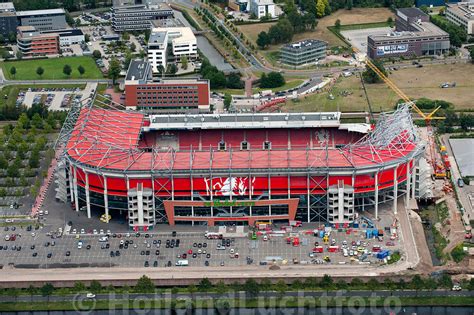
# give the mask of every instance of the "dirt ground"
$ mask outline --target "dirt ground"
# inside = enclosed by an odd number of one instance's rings
[[[296,41],[304,39],[318,39],[327,41],[330,47],[342,45],[344,43],[326,28],[329,26],[333,26],[338,18],[342,25],[381,22],[385,22],[390,17],[394,18],[394,14],[387,8],[354,8],[351,10],[339,10],[329,15],[318,20],[318,24],[315,30],[298,34],[293,37],[293,41]],[[244,25],[239,26],[240,30],[255,42],[259,33],[262,31],[267,31],[274,23],[258,23],[260,24]],[[278,48],[277,46],[273,46],[268,49],[273,50]]]
[[[471,77],[474,72],[474,64],[460,64],[450,65],[433,65],[420,68],[411,68],[394,71],[388,77],[406,94],[412,98],[419,98],[423,97],[448,101],[453,103],[457,109],[472,109],[472,101],[474,97],[474,81]],[[352,76],[345,78],[340,78],[330,90],[304,97],[297,102],[289,101],[282,110],[290,111],[316,111],[320,110],[361,111],[368,110],[367,100],[364,93],[359,76]],[[385,85],[386,84],[366,84],[367,92],[374,111],[389,110],[393,108],[399,98],[397,94]],[[456,82],[456,88],[441,89],[439,85],[444,82]],[[334,100],[329,99],[330,94],[334,96]]]

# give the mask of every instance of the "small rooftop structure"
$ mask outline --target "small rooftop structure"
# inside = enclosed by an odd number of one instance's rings
[[[164,44],[167,39],[167,35],[166,31],[152,31],[149,38],[148,44]]]
[[[140,84],[144,84],[148,81],[147,80],[151,79],[152,75],[150,64],[146,61],[138,59],[131,61],[129,66],[125,80],[126,83],[130,81],[137,81],[139,85]]]
[[[37,16],[44,15],[63,14],[65,14],[65,10],[61,8],[57,8],[59,9],[54,9],[38,10],[18,11],[17,14],[18,17]]]
[[[15,8],[13,3],[11,2],[7,2],[3,3],[0,3],[0,13],[7,12],[15,12]]]

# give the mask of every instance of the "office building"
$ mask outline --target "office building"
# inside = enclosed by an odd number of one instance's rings
[[[18,25],[18,23],[14,6],[12,2],[7,2],[5,3],[0,3],[0,34],[6,38],[11,34],[16,34],[16,29]]]
[[[273,1],[274,0],[247,0],[250,2],[249,5],[250,12],[252,13],[259,19],[263,17],[267,16],[271,18],[275,18],[276,17],[275,10],[275,5]]]
[[[24,26],[33,26],[39,32],[43,31],[56,30],[66,29],[68,26],[66,22],[65,15],[65,10],[60,8],[60,9],[39,10],[25,11],[20,11],[16,12],[19,23],[19,25]]]
[[[19,51],[21,51],[25,57],[41,56],[55,54],[59,54],[59,34],[55,33],[47,34],[43,34],[38,31],[32,26],[19,26],[17,36],[17,44]]]
[[[185,56],[190,60],[194,60],[198,57],[197,46],[197,40],[190,27],[169,27],[165,28],[153,28],[150,37],[148,45],[148,59],[152,66],[153,71],[157,72],[160,65],[165,69],[167,62],[179,62],[181,58]],[[168,48],[171,44],[171,56],[167,55]],[[167,60],[169,56],[171,59]]]
[[[426,56],[441,55],[449,51],[450,45],[449,34],[430,22],[429,21],[429,16],[417,8],[403,8],[397,10],[395,25],[396,25],[396,30],[383,35],[372,35],[368,36],[367,52],[369,57],[373,59],[393,57],[411,57]]]
[[[153,31],[150,35],[148,43],[148,60],[152,67],[153,72],[159,72],[159,67],[161,66],[163,71],[167,70],[166,69],[167,63],[167,58],[168,36],[166,31]]]
[[[151,21],[159,19],[165,19],[173,17],[173,11],[166,3],[155,0],[149,0],[144,3],[142,1],[134,0],[117,0],[113,2],[112,13],[112,27],[114,31],[118,32],[142,30],[148,30],[151,26]]]
[[[321,59],[326,58],[327,43],[323,41],[311,39],[285,45],[281,48],[280,53],[280,61],[285,64],[295,66],[302,66],[314,63]]]
[[[451,3],[447,3],[446,11],[446,18],[451,22],[455,24],[464,28],[469,35],[474,35],[474,0],[470,0],[472,1],[465,2]]]
[[[69,46],[73,44],[80,44],[85,41],[85,37],[81,29],[66,29],[65,30],[47,31],[40,32],[43,34],[58,34],[59,38],[60,46]]]

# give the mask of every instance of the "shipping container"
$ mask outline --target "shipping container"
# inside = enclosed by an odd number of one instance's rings
[[[388,250],[384,250],[382,251],[377,253],[376,257],[378,258],[376,259],[383,259],[387,258],[390,254],[390,251]]]

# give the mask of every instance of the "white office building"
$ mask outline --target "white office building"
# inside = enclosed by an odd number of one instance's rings
[[[250,12],[256,15],[258,19],[259,19],[268,15],[271,19],[276,17],[275,9],[275,5],[273,1],[274,0],[249,0],[250,2]]]
[[[472,0],[465,2],[451,3],[447,3],[446,12],[446,18],[451,22],[455,24],[464,28],[469,35],[474,35],[474,0]]]
[[[148,60],[151,65],[153,72],[159,72],[158,69],[159,65],[163,66],[163,69],[166,70],[167,60],[168,36],[167,31],[157,31],[156,32],[154,28],[150,36],[148,44]]]
[[[197,50],[197,41],[190,27],[168,27],[166,28],[153,28],[150,37],[148,45],[148,60],[152,66],[153,72],[158,72],[157,67],[162,64],[165,69],[166,67],[166,63],[170,61],[174,61],[178,62],[184,56],[188,57],[189,60],[193,60],[197,58],[198,55]],[[171,46],[171,55],[167,56],[168,46]]]

